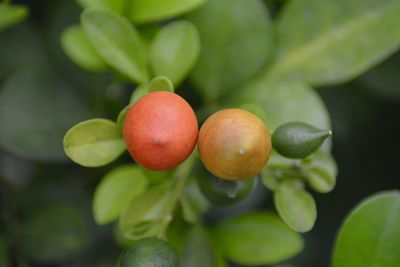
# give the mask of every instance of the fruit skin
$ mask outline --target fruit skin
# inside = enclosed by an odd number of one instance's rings
[[[248,196],[254,187],[254,182],[255,178],[248,179],[235,181],[224,180],[217,177],[208,172],[203,166],[197,175],[197,179],[200,189],[203,194],[212,204],[219,205],[229,205],[234,204],[242,200],[247,196]]]
[[[333,134],[330,130],[321,130],[313,126],[306,123],[300,122],[290,122],[282,125],[277,128],[273,134],[272,139],[273,148],[280,154],[288,158],[298,159],[302,159],[307,157],[316,152],[325,140]]]
[[[198,125],[197,120],[192,108],[183,98],[176,94],[164,91],[159,91],[150,93],[142,97],[128,110],[123,127],[123,136],[129,153],[136,162],[149,169],[158,171],[170,169],[175,167],[185,160],[192,152],[195,146],[198,134]]]
[[[155,238],[146,238],[138,241],[126,251],[124,253],[120,259],[119,267],[178,267],[179,265],[177,256],[174,250],[170,244],[162,240]]]
[[[268,161],[271,151],[271,140],[268,129],[261,119],[252,113],[241,109],[234,109],[226,109],[216,112],[207,119],[202,126],[199,133],[198,144],[198,148],[201,160],[209,172],[222,179],[231,180],[239,180],[254,177],[264,166]]]

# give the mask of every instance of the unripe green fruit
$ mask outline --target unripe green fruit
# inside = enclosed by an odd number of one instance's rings
[[[314,127],[308,124],[300,122],[291,122],[282,125],[276,129],[272,137],[272,141],[273,147],[278,153],[288,158],[301,159],[305,158],[313,154],[332,133],[330,130],[321,130]]]
[[[236,181],[232,181],[220,179],[210,173],[202,167],[197,176],[198,181],[200,189],[205,197],[213,204],[218,205],[228,205],[236,203],[244,199],[252,190],[254,186],[254,182],[255,178],[248,179]]]
[[[133,159],[138,163],[147,168],[153,170],[167,170],[175,167],[185,160],[192,152],[195,146],[198,134],[198,126],[196,117],[191,107],[183,98],[176,94],[164,91],[159,91],[147,94],[138,100],[128,111],[124,121],[123,130],[123,136],[128,150]]]
[[[256,176],[260,170],[264,167],[269,158],[271,150],[271,140],[268,129],[261,119],[252,113],[241,109],[226,109],[217,112],[210,116],[204,123],[200,129],[198,143],[198,148],[201,160],[209,172],[222,179],[231,180],[237,180],[249,178]]]
[[[162,240],[155,238],[147,238],[138,241],[123,254],[120,260],[120,267],[179,267],[177,256],[173,248],[166,242]]]

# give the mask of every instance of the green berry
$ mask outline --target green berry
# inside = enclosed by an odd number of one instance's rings
[[[310,125],[305,123],[299,122],[291,122],[282,125],[276,129],[272,137],[272,144],[274,149],[280,154],[288,158],[301,159],[305,158],[313,154],[332,133],[330,130],[321,130]]]
[[[137,242],[125,252],[122,256],[120,260],[120,267],[179,267],[177,255],[174,250],[169,243],[159,239],[155,238],[145,238]]]

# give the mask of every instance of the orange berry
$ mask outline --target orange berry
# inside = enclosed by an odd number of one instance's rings
[[[164,91],[160,91],[147,94],[141,98],[128,110],[123,127],[123,136],[128,150],[133,159],[138,163],[147,168],[153,170],[166,170],[175,167],[187,159],[192,152],[195,146],[198,134],[198,125],[197,120],[192,108],[183,98],[176,94]]]
[[[201,159],[206,168],[217,177],[228,180],[236,180],[249,178],[253,177],[264,167],[268,160],[271,152],[271,138],[268,129],[265,125],[262,120],[252,113],[241,109],[225,109],[215,113],[206,120],[200,129],[198,141],[198,148]]]

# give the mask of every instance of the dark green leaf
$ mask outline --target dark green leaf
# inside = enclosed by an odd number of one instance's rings
[[[110,10],[96,9],[92,8],[84,11],[81,17],[82,28],[90,41],[101,57],[111,66],[135,82],[142,83],[148,80],[147,60],[146,49],[139,35],[133,25],[127,19],[116,13]]]
[[[41,66],[27,66],[14,73],[5,81],[0,94],[0,123],[1,127],[0,136],[0,146],[11,153],[19,156],[38,160],[57,161],[65,160],[66,158],[62,148],[62,139],[67,129],[77,122],[90,116],[90,113],[81,99],[79,99],[79,95],[64,83],[58,79],[55,73]],[[37,63],[44,64],[42,61]]]
[[[130,13],[130,17],[133,21],[137,23],[141,23],[161,20],[170,18],[181,14],[189,11],[196,8],[205,2],[207,0],[170,0],[166,1],[154,0],[135,0],[131,2]]]
[[[206,98],[211,99],[217,98],[223,93],[231,89],[240,87],[262,67],[271,53],[273,29],[268,13],[262,1],[256,0],[210,0],[187,18],[197,26],[201,37],[201,42],[202,48],[198,62],[193,71],[191,77],[193,82]]]
[[[8,252],[8,247],[6,242],[2,236],[0,236],[0,267],[9,267],[10,265],[10,258]]]
[[[280,216],[283,220],[289,227],[295,231],[300,232],[306,232],[312,229],[316,220],[317,214],[316,206],[315,202],[313,198],[302,186],[299,181],[292,181],[288,180],[281,183],[278,188],[274,194],[274,202],[277,210]]]
[[[151,47],[150,58],[150,62],[155,75],[164,75],[171,79],[172,82],[177,86],[182,82],[193,67],[197,60],[200,52],[200,40],[198,31],[194,25],[185,21],[176,21],[165,26],[159,31],[154,40]]]
[[[270,75],[275,76],[281,76],[290,73],[302,76],[307,81],[316,85],[340,83],[352,79],[378,63],[395,51],[400,45],[400,16],[400,2],[396,0],[379,1],[359,0],[329,0],[325,1],[315,0],[299,0],[290,2],[285,8],[277,23],[277,33],[279,41],[280,53],[275,65],[272,67]]]
[[[100,224],[105,224],[113,221],[118,218],[122,210],[136,197],[145,191],[149,182],[141,170],[137,165],[125,165],[117,168],[105,175],[105,176],[98,185],[95,191],[93,199],[93,212],[96,222]]]
[[[363,267],[367,266],[382,267],[389,267],[400,266],[400,227],[400,191],[393,191],[391,192],[383,192],[368,198],[359,204],[350,214],[346,219],[338,235],[334,251],[333,262],[333,267]]]
[[[303,242],[301,236],[291,230],[276,216],[272,214],[259,212],[242,215],[226,221],[216,226],[212,233],[218,247],[221,251],[228,259],[243,265],[254,265],[273,264],[291,258],[300,252],[303,247]]]
[[[71,128],[65,135],[64,140],[64,149],[69,158],[81,165],[87,167],[97,167],[105,165],[113,161],[123,153],[125,149],[125,145],[115,123],[109,120],[103,119],[92,119],[80,123]]]
[[[23,20],[28,14],[28,10],[25,6],[17,5],[11,5],[3,3],[0,3],[0,31],[5,28],[13,25]]]

